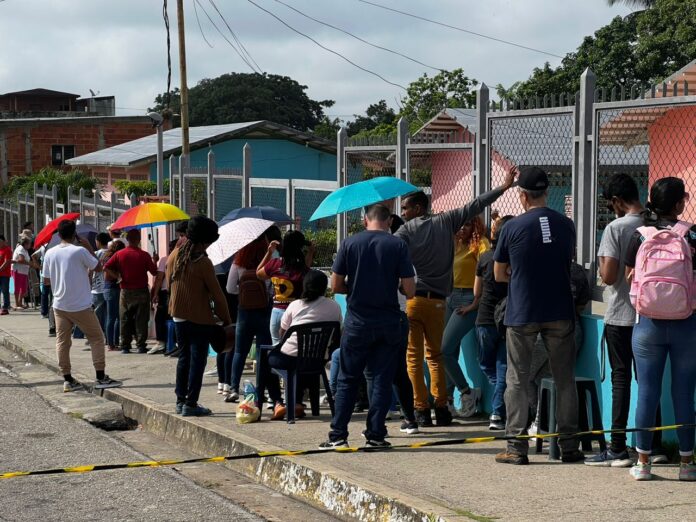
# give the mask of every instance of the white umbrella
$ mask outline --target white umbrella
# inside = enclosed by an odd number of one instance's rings
[[[275,223],[272,221],[256,218],[240,218],[225,225],[219,228],[218,232],[220,236],[218,240],[207,248],[207,254],[213,265],[217,265],[227,260],[244,247],[251,243],[260,236],[270,227]]]

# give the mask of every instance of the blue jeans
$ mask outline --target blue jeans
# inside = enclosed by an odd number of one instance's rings
[[[694,393],[696,389],[696,359],[694,351],[696,347],[696,313],[689,318],[682,320],[655,320],[640,316],[638,322],[634,327],[632,340],[638,386],[638,395],[636,415],[636,428],[652,427],[656,417],[657,407],[661,396],[662,380],[668,355],[671,363],[671,392],[676,424],[691,424],[695,423],[694,402]],[[693,454],[695,428],[678,428],[677,433],[680,455],[687,456]],[[651,453],[653,438],[653,432],[638,432],[636,436],[637,442],[636,450],[640,453]]]
[[[372,376],[372,393],[366,422],[367,426],[365,437],[369,440],[383,441],[386,434],[385,419],[392,402],[392,387],[396,364],[396,358],[401,352],[400,348],[401,340],[399,335],[393,335],[399,331],[399,323],[383,325],[376,327],[356,327],[347,323],[342,334],[340,357],[340,364],[335,401],[335,414],[332,420],[329,438],[333,441],[345,439],[349,436],[348,427],[358,394],[358,386],[367,367]]]
[[[271,312],[270,308],[255,310],[247,310],[239,308],[237,317],[236,330],[235,350],[232,363],[232,375],[230,385],[231,389],[238,392],[245,362],[250,351],[252,344],[255,338],[257,347],[261,345],[268,345],[272,344],[270,332],[270,320]]]
[[[119,314],[120,290],[117,286],[116,288],[105,288],[104,292],[105,304],[106,305],[105,330],[107,345],[112,346],[119,346],[120,323]]]
[[[92,293],[92,306],[97,317],[99,323],[103,331],[105,332],[106,314],[106,303],[105,298],[103,293]]]
[[[10,286],[10,276],[0,276],[0,292],[2,295],[2,310],[8,310],[10,306],[10,294],[9,290]],[[45,314],[43,312],[43,305],[42,307],[42,315],[43,315],[47,315],[47,311]]]
[[[340,366],[340,348],[337,348],[332,352],[329,376],[329,385],[331,392],[334,397],[336,396],[338,379],[339,372]]]
[[[270,323],[270,332],[273,345],[277,345],[280,341],[279,331],[282,317],[286,309],[276,308],[274,307],[271,312]]]
[[[49,315],[50,309],[50,302],[52,295],[51,286],[43,285],[43,282],[41,285],[41,298],[40,307],[41,315],[45,317]]]
[[[219,353],[216,358],[216,363],[218,378],[218,383],[230,384],[232,375],[232,364],[234,356],[234,352]]]
[[[188,321],[175,323],[178,344],[181,349],[177,363],[175,391],[178,403],[182,403],[192,406],[197,406],[208,356],[211,326],[199,324]]]
[[[487,378],[489,382],[494,388],[492,400],[492,409],[491,414],[499,416],[504,419],[506,418],[504,395],[506,387],[507,357],[505,339],[494,325],[481,325],[476,327],[476,332],[479,348],[479,361],[481,370]]]
[[[445,327],[442,342],[442,353],[447,380],[447,392],[449,397],[453,397],[455,387],[461,391],[469,390],[469,385],[463,373],[459,360],[462,339],[474,328],[477,312],[472,311],[463,316],[454,312],[459,307],[471,304],[474,300],[473,289],[455,288],[446,303]]]

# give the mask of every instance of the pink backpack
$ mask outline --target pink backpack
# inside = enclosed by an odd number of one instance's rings
[[[632,304],[640,315],[654,319],[679,320],[691,317],[696,303],[696,283],[694,277],[691,248],[684,236],[688,233],[692,225],[679,220],[672,228],[660,230],[654,227],[642,227],[637,230],[645,239],[638,249],[630,295]]]

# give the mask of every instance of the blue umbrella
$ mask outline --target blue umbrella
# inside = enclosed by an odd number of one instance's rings
[[[369,205],[418,191],[418,187],[394,177],[378,177],[343,187],[328,195],[315,210],[309,221],[313,221],[363,207]]]
[[[219,227],[241,218],[253,218],[262,219],[274,222],[281,225],[286,224],[293,224],[294,220],[287,214],[285,212],[273,207],[267,206],[250,206],[233,210],[224,216],[218,223]]]

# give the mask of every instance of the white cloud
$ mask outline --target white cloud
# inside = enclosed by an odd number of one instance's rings
[[[153,104],[154,97],[166,88],[166,45],[161,0],[7,0],[0,3],[0,92],[42,87],[88,95],[89,89],[115,95],[120,114],[133,114]],[[492,85],[501,81],[505,85],[527,77],[533,68],[547,61],[557,65],[559,59],[487,40],[379,9],[354,0],[282,0],[300,10],[380,44],[441,68],[463,67],[468,75]],[[309,95],[316,99],[334,99],[337,104],[328,111],[331,115],[360,113],[371,103],[385,98],[392,106],[403,91],[357,69],[296,34],[244,0],[216,0],[217,5],[260,66],[269,73],[287,75],[308,86]],[[626,7],[608,7],[605,0],[490,0],[483,2],[456,0],[375,0],[386,5],[482,33],[562,55],[575,49],[582,39],[618,15],[628,14]],[[254,0],[306,34],[395,83],[406,85],[429,69],[365,45],[345,35],[312,22],[272,0]],[[204,32],[215,48],[210,49],[202,39],[194,14],[193,0],[185,0],[188,84],[229,72],[250,71],[199,10]],[[176,1],[169,0],[172,46],[172,86],[179,85],[176,25]],[[228,31],[207,0],[199,0],[222,31]]]

